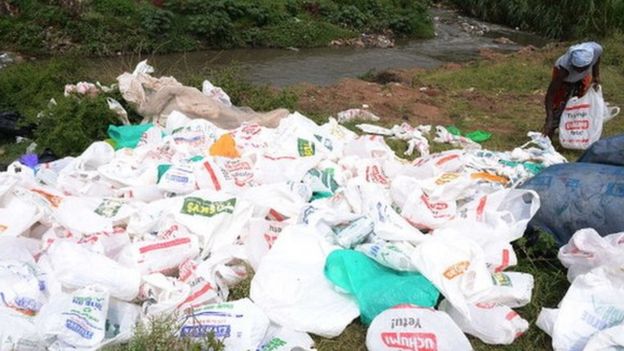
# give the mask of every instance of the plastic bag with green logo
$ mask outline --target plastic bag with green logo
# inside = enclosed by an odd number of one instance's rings
[[[400,304],[412,304],[424,307],[432,307],[438,302],[439,291],[421,274],[413,272],[398,272],[379,264],[361,252],[350,250],[335,250],[327,257],[325,268],[325,276],[334,284],[340,288],[354,295],[358,303],[361,315],[361,319],[364,324],[369,325],[375,316],[387,309]]]

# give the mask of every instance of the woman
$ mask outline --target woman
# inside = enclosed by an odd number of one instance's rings
[[[592,42],[587,42],[571,46],[566,53],[557,60],[553,69],[552,78],[545,98],[546,120],[542,133],[552,139],[554,132],[558,128],[561,116],[567,102],[571,97],[576,96],[580,97],[584,95],[593,83],[600,84],[600,73],[599,66],[603,49],[598,43]]]

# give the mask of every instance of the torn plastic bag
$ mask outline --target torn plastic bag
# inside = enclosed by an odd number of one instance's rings
[[[529,223],[530,227],[543,230],[554,236],[559,246],[565,245],[576,231],[586,228],[594,228],[601,236],[624,231],[624,217],[619,209],[624,208],[624,167],[585,163],[572,163],[551,166],[519,187],[523,189],[530,189],[537,192],[541,201],[540,209]]]
[[[269,320],[265,314],[250,300],[246,298],[240,300],[224,303],[203,306],[193,310],[179,319],[181,326],[179,332],[179,337],[188,337],[200,339],[209,335],[209,333],[214,333],[215,338],[224,342],[226,351],[253,350],[260,344],[264,337],[269,326]]]
[[[216,100],[226,106],[232,106],[230,98],[227,94],[222,88],[214,86],[210,81],[204,80],[202,84],[202,92],[203,94]]]
[[[284,230],[271,249],[263,259],[251,283],[250,297],[267,315],[276,324],[289,326],[295,330],[312,333],[326,337],[334,337],[340,335],[349,323],[359,315],[357,303],[347,295],[336,291],[324,275],[323,271],[327,256],[333,249],[322,237],[306,228],[298,226],[290,226]]]
[[[358,303],[362,322],[366,325],[370,324],[375,317],[384,311],[394,306],[402,304],[410,304],[425,307],[433,307],[437,302],[440,293],[425,277],[418,273],[410,272],[400,272],[384,267],[360,252],[351,250],[337,250],[328,255],[325,267],[325,275],[333,284],[347,292],[354,295]]]
[[[44,260],[55,277],[68,289],[85,287],[91,285],[97,284],[107,289],[111,295],[125,301],[130,301],[137,296],[140,282],[140,274],[138,270],[129,269],[102,255],[96,254],[77,244],[67,241],[55,241],[41,258],[39,264]]]
[[[577,231],[566,245],[562,246],[559,250],[558,257],[561,262],[568,270],[567,276],[570,283],[578,276],[586,273],[597,267],[602,266],[617,267],[624,264],[624,232],[620,233],[612,234],[602,237],[593,229],[589,228]]]
[[[50,343],[58,340],[75,348],[95,348],[102,342],[105,336],[105,328],[109,302],[109,293],[104,289],[98,286],[89,286],[75,291],[70,294],[62,293],[54,295],[49,303],[44,306],[36,318],[36,326],[41,336]]]
[[[513,343],[515,339],[527,331],[529,327],[529,323],[518,315],[515,311],[508,307],[503,305],[492,303],[479,303],[469,305],[470,319],[465,317],[445,300],[440,303],[439,309],[446,312],[457,324],[463,332],[478,338],[486,344],[497,345],[509,345]]]
[[[368,329],[366,339],[366,346],[369,351],[410,350],[464,351],[473,350],[467,338],[449,316],[444,312],[408,305],[400,305],[385,311],[376,317]]]
[[[191,292],[191,287],[184,282],[174,278],[165,276],[159,273],[153,273],[155,274],[143,275],[137,298],[142,304],[142,311],[147,316],[158,316],[171,313],[173,312],[188,299]]]
[[[229,294],[229,287],[233,286],[239,283],[248,276],[247,268],[243,260],[246,259],[244,248],[239,245],[229,245],[211,253],[210,257],[203,261],[188,261],[180,266],[181,273],[180,278],[189,283],[192,288],[191,295],[181,308],[192,307],[210,300],[215,293],[220,301],[226,301]]]

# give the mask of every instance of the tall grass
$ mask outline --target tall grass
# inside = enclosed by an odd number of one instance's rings
[[[559,0],[555,1],[549,0],[450,0],[468,14],[490,21],[534,31],[552,38],[565,39],[586,38],[592,36],[604,36],[618,30],[624,30],[624,0]]]

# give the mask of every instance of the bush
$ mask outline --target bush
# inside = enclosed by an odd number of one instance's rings
[[[552,38],[562,39],[585,38],[593,35],[604,36],[619,30],[624,30],[624,2],[617,0],[604,1],[600,0],[564,0],[560,1],[538,0],[452,0],[456,5],[471,15],[491,21],[538,32]]]
[[[363,29],[370,24],[370,17],[364,13],[354,5],[350,5],[341,8],[337,13],[332,16],[332,22],[347,28]]]
[[[141,15],[141,26],[147,33],[151,35],[155,35],[162,34],[168,32],[171,28],[171,23],[173,19],[173,13],[169,11],[156,8],[152,7],[149,7],[142,10]]]
[[[228,14],[222,11],[217,11],[209,15],[199,15],[190,17],[189,26],[190,31],[196,34],[200,35],[212,45],[221,46],[227,46],[233,42],[233,32],[234,26]]]
[[[115,113],[108,108],[105,96],[101,95],[96,97],[79,97],[75,96],[63,97],[56,99],[57,104],[51,104],[37,117],[27,119],[35,125],[34,139],[40,149],[50,148],[56,155],[76,155],[80,153],[96,140],[102,140],[107,138],[106,132],[109,125],[120,123]]]

